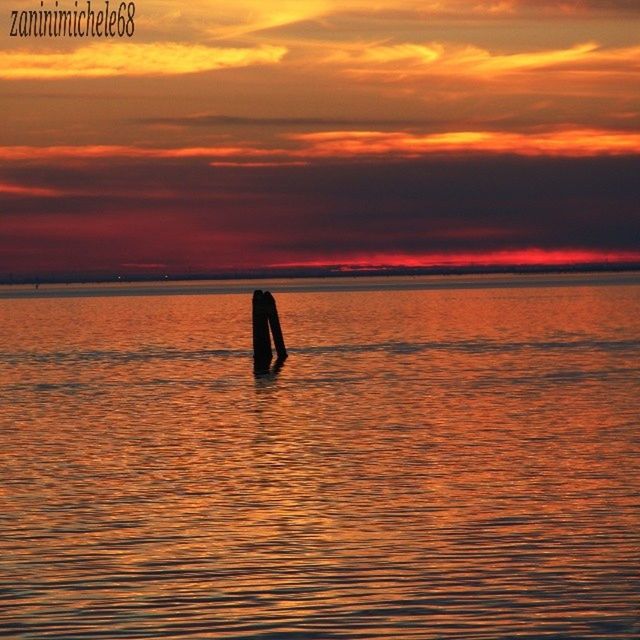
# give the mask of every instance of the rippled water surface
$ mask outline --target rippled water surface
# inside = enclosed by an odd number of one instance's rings
[[[633,275],[272,282],[291,356],[278,374],[256,378],[252,373],[249,283],[100,287],[2,289],[0,299],[0,638],[224,638],[229,640],[599,638],[640,638],[639,592],[640,532],[639,482],[640,350],[640,278]]]

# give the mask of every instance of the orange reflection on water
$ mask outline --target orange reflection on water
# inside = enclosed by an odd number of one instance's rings
[[[637,487],[630,479],[638,464],[637,432],[640,289],[632,282],[624,286],[573,277],[503,277],[459,280],[408,279],[365,281],[341,291],[319,291],[320,284],[280,283],[275,290],[290,357],[277,376],[252,376],[249,294],[197,295],[165,295],[1,300],[0,368],[2,448],[0,455],[3,537],[0,547],[8,572],[3,586],[13,603],[11,619],[46,637],[96,637],[107,628],[113,637],[181,637],[188,632],[217,638],[268,637],[467,638],[510,637],[523,632],[585,638],[636,637],[633,580],[638,541]]]

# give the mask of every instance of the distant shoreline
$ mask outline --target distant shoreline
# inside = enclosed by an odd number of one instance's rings
[[[334,267],[307,267],[279,269],[240,270],[208,273],[144,274],[123,273],[118,275],[92,274],[67,274],[43,276],[32,275],[8,277],[0,277],[0,286],[27,285],[68,284],[94,284],[216,281],[241,280],[266,280],[284,278],[335,278],[413,276],[481,275],[558,274],[585,273],[616,273],[640,271],[640,263],[622,263],[616,264],[588,263],[576,265],[527,265],[455,267],[386,267],[364,268],[345,268],[338,265]]]

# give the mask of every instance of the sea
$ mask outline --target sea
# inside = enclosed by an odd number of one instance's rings
[[[599,274],[354,277],[277,280],[0,286],[0,638],[20,639],[414,640],[640,639],[640,273]],[[253,374],[251,296],[254,289],[270,290],[276,299],[289,358],[265,375]]]

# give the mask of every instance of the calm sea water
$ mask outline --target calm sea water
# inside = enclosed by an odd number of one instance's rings
[[[554,276],[292,281],[265,283],[275,294],[291,356],[279,374],[256,378],[251,371],[251,283],[216,283],[18,288],[0,290],[0,637],[77,640],[100,638],[222,638],[231,640],[396,639],[600,639],[640,637],[640,468],[640,276]]]

